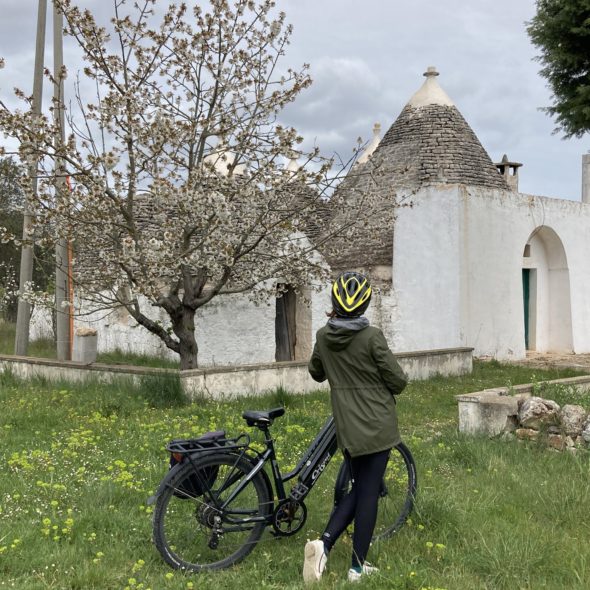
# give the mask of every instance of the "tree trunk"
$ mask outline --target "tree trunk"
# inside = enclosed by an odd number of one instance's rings
[[[198,368],[198,347],[195,336],[195,324],[194,320],[195,314],[195,310],[183,305],[182,311],[172,318],[172,324],[173,330],[179,341],[180,348],[179,352],[180,356],[180,369],[182,370]]]

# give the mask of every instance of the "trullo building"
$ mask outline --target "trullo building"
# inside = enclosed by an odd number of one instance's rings
[[[475,354],[504,359],[524,358],[526,350],[590,352],[590,154],[583,157],[582,202],[518,193],[518,164],[504,157],[495,165],[464,118],[437,81],[438,72],[429,67],[423,86],[415,93],[381,139],[377,127],[374,137],[339,190],[355,192],[370,175],[382,199],[400,203],[393,225],[381,227],[380,248],[364,251],[362,232],[357,235],[357,245],[330,262],[334,274],[345,268],[364,270],[371,275],[377,291],[369,311],[371,321],[382,328],[394,350],[399,352],[472,346]],[[308,359],[315,332],[326,321],[325,312],[329,306],[329,295],[327,290],[310,293],[312,306],[305,306],[293,292],[257,307],[242,296],[219,297],[200,311],[197,319],[200,366],[239,364]],[[113,313],[99,322],[99,350],[114,348],[152,354],[171,354],[157,339],[133,323],[126,313]]]

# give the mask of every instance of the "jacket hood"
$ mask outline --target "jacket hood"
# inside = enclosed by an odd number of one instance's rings
[[[336,317],[329,320],[327,324],[326,339],[326,343],[329,349],[336,351],[345,350],[358,332],[369,326],[369,320],[364,316],[352,318],[344,318]]]

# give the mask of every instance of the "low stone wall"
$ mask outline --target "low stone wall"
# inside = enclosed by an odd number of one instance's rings
[[[307,362],[282,362],[278,363],[211,368],[183,371],[181,377],[185,391],[192,397],[203,393],[210,397],[231,397],[254,394],[282,387],[289,391],[306,392],[329,388],[327,382],[319,383],[310,378],[307,368]],[[410,380],[421,380],[437,375],[449,376],[467,374],[472,371],[472,348],[457,348],[394,354]]]
[[[0,355],[0,370],[9,370],[17,377],[27,379],[38,377],[42,377],[52,381],[64,380],[74,382],[83,381],[87,379],[94,379],[104,382],[108,382],[126,377],[136,383],[144,376],[164,376],[169,375],[176,378],[178,374],[177,370],[119,365],[109,365],[97,363],[89,364],[67,361],[63,362],[50,359],[4,355]]]
[[[197,369],[180,372],[181,383],[188,397],[192,399],[201,395],[213,398],[234,397],[244,395],[255,395],[282,387],[289,391],[306,392],[328,388],[327,382],[320,384],[312,380],[308,373],[306,362],[284,362],[278,363]],[[39,376],[52,380],[78,381],[90,378],[106,381],[127,377],[137,382],[143,376],[176,376],[180,373],[175,370],[106,365],[95,363],[87,365],[73,362],[62,362],[46,359],[0,355],[0,369],[8,369],[18,377],[27,378]],[[426,379],[435,375],[458,375],[470,373],[472,369],[472,348],[457,348],[395,354],[396,358],[411,380]]]
[[[455,348],[408,352],[394,354],[403,369],[411,380],[424,380],[438,375],[443,376],[449,376],[469,374],[472,372],[473,364],[473,348]]]

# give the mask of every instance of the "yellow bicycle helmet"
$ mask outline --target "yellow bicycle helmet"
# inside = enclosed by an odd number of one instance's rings
[[[370,302],[372,291],[368,278],[361,274],[353,271],[349,271],[342,274],[335,280],[332,286],[331,298],[333,308],[337,316],[344,317],[357,317],[362,315],[368,307]]]

